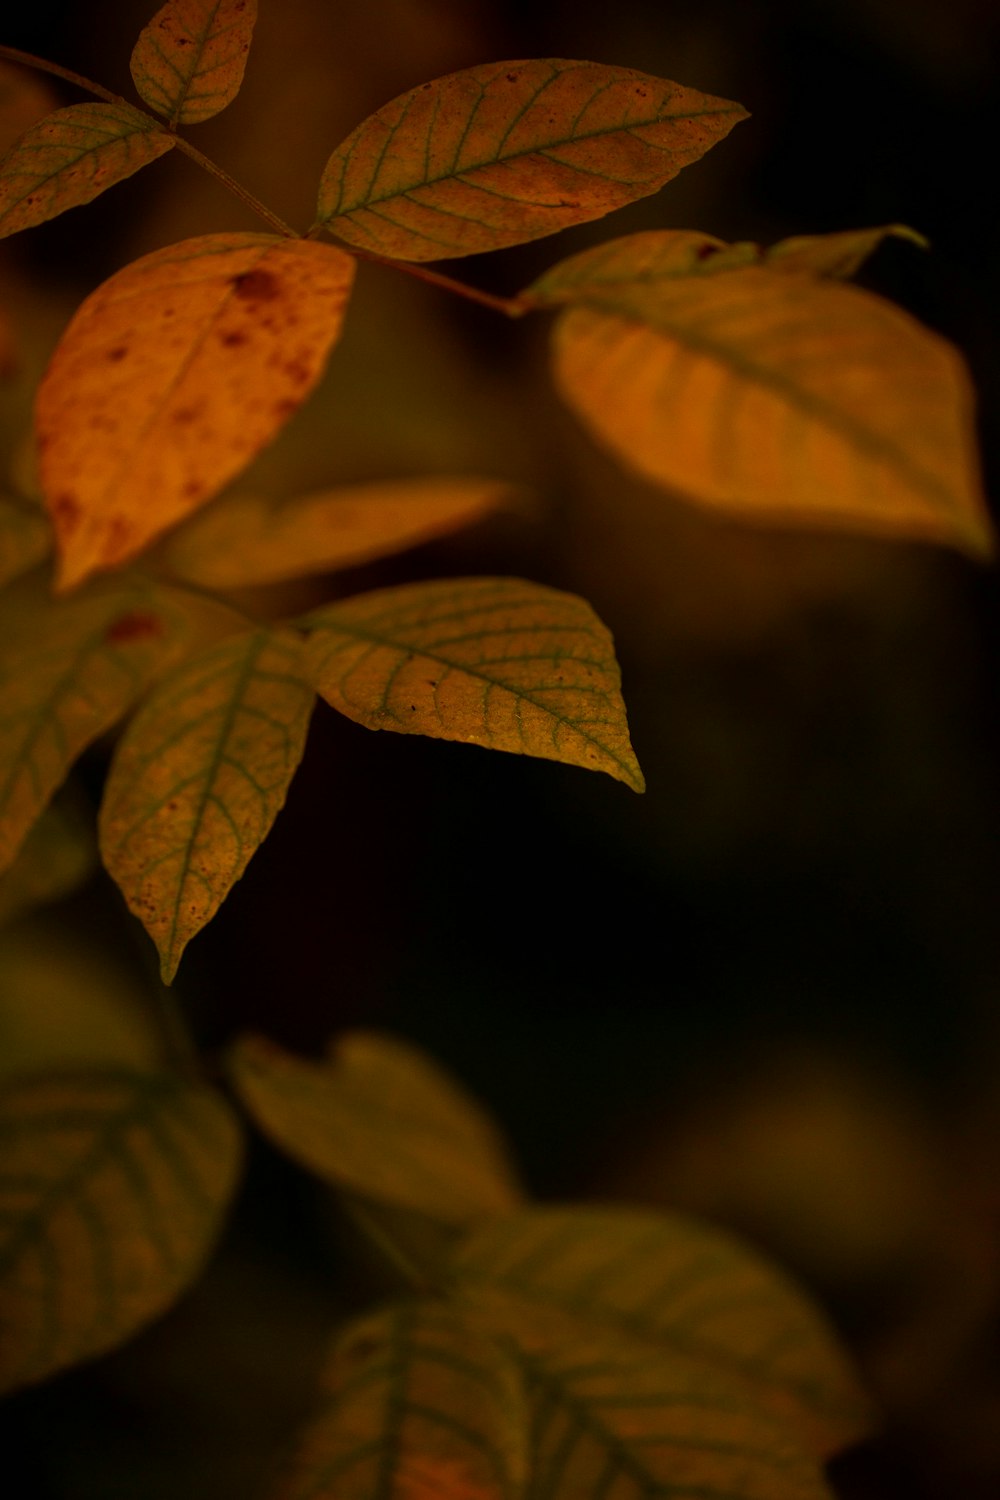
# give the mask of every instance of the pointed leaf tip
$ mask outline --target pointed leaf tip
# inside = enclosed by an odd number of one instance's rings
[[[149,106],[168,119],[172,126],[197,123],[216,115],[236,97],[242,83],[257,12],[257,0],[167,0],[141,33],[131,56],[131,73],[138,93]]]

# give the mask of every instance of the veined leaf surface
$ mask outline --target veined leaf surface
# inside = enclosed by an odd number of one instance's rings
[[[69,588],[97,569],[110,568],[139,553],[154,537],[209,499],[275,436],[317,383],[339,334],[353,276],[354,259],[332,246],[255,234],[214,234],[187,240],[132,262],[84,301],[60,341],[37,393],[36,415],[41,483],[56,532],[61,587]]]
[[[0,1098],[0,1389],[11,1390],[115,1347],[171,1305],[197,1275],[215,1239],[239,1170],[239,1128],[226,1102],[211,1091],[167,1076],[115,1070],[30,1078],[5,1084]]]
[[[286,1477],[272,1492],[272,1500],[520,1500],[526,1475],[528,1415],[521,1373],[512,1357],[445,1305],[428,1303],[396,1307],[354,1323],[337,1343],[326,1377],[326,1407],[307,1431]]]
[[[980,484],[973,429],[973,393],[962,358],[951,345],[887,302],[861,289],[816,276],[751,266],[722,274],[660,278],[636,284],[621,280],[562,312],[554,333],[554,365],[558,390],[597,439],[644,477],[747,521],[822,526],[948,543],[979,557],[991,551],[992,536]]]
[[[119,720],[187,638],[187,624],[181,612],[150,586],[125,581],[84,598],[57,601],[27,597],[6,600],[0,622],[0,872],[11,864],[26,834],[82,751]]]
[[[238,635],[188,659],[149,696],[118,744],[106,784],[98,826],[103,862],[158,947],[164,981],[170,983],[187,942],[211,919],[272,826],[302,755],[315,695],[302,670],[303,642],[291,633],[263,629]]]
[[[257,12],[257,0],[167,0],[141,33],[131,56],[132,79],[143,101],[174,125],[198,123],[216,114],[234,99],[241,87]]]
[[[334,152],[325,166],[319,193],[317,220],[350,244],[396,258],[423,261],[487,251],[521,243],[600,216],[657,190],[726,135],[747,112],[740,106],[631,69],[562,59],[544,59],[482,65],[457,72],[399,96],[363,122]]]
[[[825,1458],[864,1435],[872,1422],[869,1405],[824,1317],[790,1279],[747,1246],[721,1231],[681,1215],[614,1208],[536,1208],[476,1231],[455,1252],[455,1274],[473,1287],[499,1289],[534,1305],[540,1317],[552,1309],[576,1315],[609,1334],[648,1341],[703,1361],[745,1380],[763,1407],[780,1415],[816,1457]]]
[[[334,708],[369,728],[421,734],[549,759],[606,772],[640,792],[645,785],[630,743],[611,636],[584,599],[533,583],[509,578],[472,578],[411,585],[371,592],[322,609],[310,615],[310,663],[318,691]]]
[[[43,513],[31,505],[0,497],[0,587],[35,566],[47,556],[51,545],[50,529]]]
[[[0,238],[50,219],[71,208],[90,202],[107,188],[129,176],[173,147],[174,139],[143,114],[124,103],[81,103],[57,110],[29,128],[0,160]]]
[[[173,573],[205,586],[223,589],[275,582],[353,566],[393,554],[471,524],[499,505],[512,487],[498,480],[444,476],[343,486],[279,503],[248,495],[225,497],[189,522],[168,542],[167,563]]]
[[[318,1063],[291,1055],[260,1036],[243,1037],[232,1053],[232,1075],[243,1101],[264,1132],[288,1154],[337,1187],[418,1212],[445,1223],[464,1225],[483,1217],[510,1212],[522,1201],[498,1131],[481,1107],[427,1055],[404,1041],[375,1033],[355,1032],[334,1040],[328,1060]]]

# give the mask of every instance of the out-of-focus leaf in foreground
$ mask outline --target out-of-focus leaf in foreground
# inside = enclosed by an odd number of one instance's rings
[[[0,587],[40,563],[48,554],[51,544],[50,530],[43,513],[35,506],[6,497],[0,497]]]
[[[610,1335],[642,1340],[703,1361],[745,1381],[761,1408],[777,1414],[817,1458],[824,1459],[865,1435],[871,1424],[871,1408],[823,1316],[790,1279],[748,1247],[723,1232],[685,1216],[614,1208],[529,1208],[503,1222],[477,1230],[455,1253],[455,1274],[472,1287],[488,1287],[515,1294],[542,1314],[551,1309],[578,1315]]]
[[[26,834],[83,749],[116,723],[186,640],[188,628],[184,615],[161,594],[140,581],[122,579],[83,598],[56,601],[19,591],[5,595],[0,614],[0,872],[10,866]]]
[[[141,551],[154,537],[208,500],[275,436],[315,386],[338,337],[354,271],[354,259],[333,246],[256,234],[214,234],[187,240],[132,262],[84,300],[59,343],[37,393],[36,420],[41,484],[56,533],[61,587],[71,587],[96,570],[116,566]]]
[[[0,1389],[11,1390],[114,1347],[170,1306],[198,1273],[216,1237],[237,1177],[240,1154],[239,1128],[227,1104],[213,1092],[169,1077],[116,1070],[7,1081],[0,1097]]]
[[[310,661],[318,691],[334,708],[369,728],[421,734],[549,759],[605,772],[640,792],[645,785],[629,739],[619,673],[610,634],[584,599],[533,583],[512,578],[472,578],[409,585],[367,593],[319,610],[310,615]]]
[[[0,162],[0,238],[53,218],[66,210],[90,202],[105,190],[171,149],[175,141],[152,121],[126,103],[95,103],[77,104],[53,112],[28,129],[9,149]]]
[[[393,1308],[354,1323],[338,1341],[324,1379],[326,1398],[324,1408],[305,1434],[286,1476],[271,1493],[271,1500],[475,1500],[517,1500],[525,1491],[528,1414],[521,1374],[512,1356],[443,1304],[424,1303]]]
[[[469,254],[521,243],[600,216],[657,190],[724,137],[747,112],[739,105],[633,70],[559,58],[485,64],[454,73],[399,96],[366,120],[334,151],[323,171],[317,220],[350,244],[396,258],[421,261]]]
[[[236,97],[242,83],[257,11],[257,0],[167,0],[141,33],[133,51],[130,64],[133,81],[143,101],[169,120],[171,126],[194,124],[214,116]]]
[[[374,1200],[410,1209],[446,1224],[466,1225],[484,1217],[510,1212],[522,1201],[498,1130],[480,1106],[428,1056],[409,1044],[379,1033],[353,1032],[335,1040],[327,1060],[316,1062],[292,1056],[261,1036],[243,1036],[232,1052],[231,1072],[241,1098],[260,1127],[281,1149],[335,1186]]]
[[[77,889],[93,874],[99,864],[93,830],[85,823],[78,809],[70,802],[56,802],[48,807],[30,830],[12,866],[0,876],[0,925],[4,925],[36,907],[59,899]]]
[[[974,437],[972,389],[962,358],[951,345],[878,296],[816,274],[792,274],[788,260],[704,274],[659,274],[656,259],[674,257],[674,247],[637,236],[594,250],[593,278],[582,256],[557,276],[550,272],[528,294],[565,302],[568,281],[573,283],[572,304],[559,316],[554,335],[554,371],[559,391],[595,437],[628,466],[655,482],[747,521],[820,526],[947,543],[980,557],[992,550],[992,536],[981,489]],[[626,273],[634,250],[637,276]]]
[[[393,554],[466,526],[488,514],[510,493],[511,487],[499,480],[446,476],[359,484],[306,495],[281,503],[247,495],[224,497],[182,527],[166,544],[166,562],[172,573],[207,587],[223,589],[281,581],[354,566]]]
[[[258,630],[237,635],[188,659],[147,698],[118,744],[106,784],[99,825],[102,856],[108,870],[158,947],[165,983],[173,978],[186,943],[211,919],[272,826],[302,755],[315,695],[302,670],[302,640],[288,632]]]

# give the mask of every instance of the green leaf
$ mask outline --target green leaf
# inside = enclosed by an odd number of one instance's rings
[[[553,1311],[583,1317],[592,1328],[620,1338],[638,1339],[702,1361],[746,1381],[759,1403],[785,1420],[814,1455],[823,1459],[866,1434],[871,1422],[871,1410],[825,1318],[789,1278],[738,1239],[686,1216],[627,1209],[537,1208],[480,1229],[456,1250],[455,1275],[471,1288],[510,1292],[534,1307],[539,1318]]]
[[[48,555],[51,545],[51,533],[44,514],[37,507],[0,496],[0,587],[33,568]]]
[[[239,1129],[227,1104],[213,1092],[169,1077],[116,1070],[38,1077],[6,1084],[0,1101],[0,1390],[14,1389],[113,1348],[165,1310],[197,1276],[216,1237],[239,1170]]]
[[[480,1291],[461,1304],[468,1321],[516,1351],[529,1385],[532,1407],[531,1496],[536,1500],[688,1500],[725,1496],[725,1500],[832,1500],[816,1460],[804,1452],[794,1432],[762,1404],[751,1384],[697,1357],[624,1338],[585,1319],[554,1312],[504,1293]]]
[[[280,1148],[333,1185],[371,1199],[414,1210],[443,1223],[465,1225],[483,1217],[509,1212],[520,1203],[520,1195],[499,1132],[484,1111],[452,1078],[416,1047],[379,1033],[355,1032],[334,1040],[327,1060],[318,1063],[292,1056],[261,1036],[243,1036],[233,1050],[230,1069],[240,1096],[259,1126]]]
[[[747,113],[741,106],[632,70],[560,58],[481,65],[457,72],[401,95],[368,118],[334,151],[324,170],[319,191],[318,221],[350,244],[396,258],[422,261],[492,250],[528,241],[598,217],[656,191],[725,136]]]
[[[513,1358],[446,1306],[431,1303],[393,1308],[352,1324],[338,1342],[325,1377],[326,1406],[306,1433],[283,1481],[271,1492],[272,1500],[518,1500],[525,1492],[528,1417],[521,1374]]]
[[[302,672],[303,642],[289,632],[260,629],[233,637],[188,659],[149,696],[118,744],[107,781],[98,825],[103,862],[158,947],[164,981],[171,982],[186,944],[212,918],[272,826],[302,755],[315,694]]]
[[[841,282],[760,266],[746,266],[723,274],[623,277],[583,284],[556,324],[553,355],[557,388],[585,425],[623,464],[671,490],[748,522],[817,526],[947,543],[980,558],[992,549],[992,533],[981,489],[974,437],[972,388],[962,358],[951,345],[884,300]]]
[[[172,127],[200,122],[217,114],[236,97],[241,87],[257,12],[257,0],[167,0],[141,33],[131,56],[131,73],[137,90],[146,104],[168,119]]]
[[[0,925],[7,924],[36,907],[59,899],[71,893],[89,879],[98,866],[96,845],[92,830],[84,821],[78,809],[67,803],[56,803],[49,806],[30,830],[13,864],[0,878]]]
[[[611,636],[585,600],[534,583],[508,578],[473,578],[407,585],[354,597],[312,613],[308,660],[319,692],[333,707],[367,728],[421,734],[559,761],[605,772],[640,792],[645,785],[630,743]]]
[[[141,580],[121,580],[76,599],[55,601],[24,592],[6,595],[0,620],[0,872],[9,867],[31,827],[81,752],[120,719],[187,638],[187,621],[166,597]]]
[[[70,208],[90,202],[107,188],[124,179],[172,148],[174,139],[144,115],[123,102],[76,104],[49,114],[19,138],[0,161],[0,238],[51,219]]]

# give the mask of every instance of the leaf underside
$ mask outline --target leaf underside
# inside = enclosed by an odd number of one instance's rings
[[[130,66],[135,87],[146,104],[168,119],[172,126],[197,123],[215,115],[236,97],[242,83],[257,10],[256,0],[167,0],[141,33],[132,54]]]

